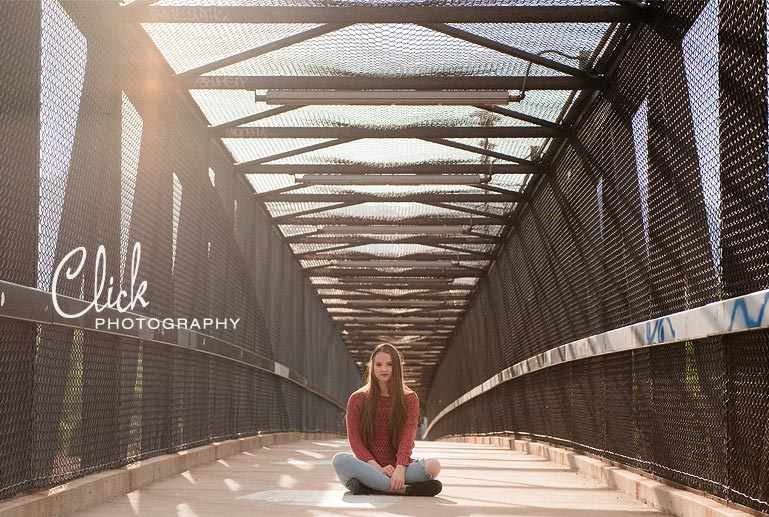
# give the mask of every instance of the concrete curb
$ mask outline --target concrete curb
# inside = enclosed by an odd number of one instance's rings
[[[126,465],[116,469],[100,472],[76,479],[61,485],[29,494],[19,495],[0,503],[0,517],[23,517],[64,516],[109,499],[135,490],[157,481],[186,471],[193,467],[209,463],[228,456],[258,449],[272,445],[309,439],[318,440],[344,438],[344,436],[328,433],[283,432],[228,440],[151,458]]]
[[[717,501],[701,495],[673,487],[613,465],[604,461],[540,442],[492,436],[479,436],[475,437],[457,437],[442,439],[438,441],[484,444],[514,450],[519,452],[538,456],[558,464],[566,466],[584,475],[651,506],[679,517],[750,517],[761,513],[748,513],[725,505]]]

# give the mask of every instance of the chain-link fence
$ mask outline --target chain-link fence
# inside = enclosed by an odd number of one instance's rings
[[[168,87],[169,69],[152,55],[141,33],[114,19],[117,2],[5,1],[0,23],[2,44],[0,144],[3,158],[0,179],[0,415],[0,497],[54,484],[144,458],[218,440],[276,431],[344,432],[342,414],[347,395],[359,385],[360,375],[336,328],[286,246],[258,204],[246,179],[234,171],[231,158],[219,141],[209,137],[205,121],[187,92]],[[142,300],[127,313],[108,310],[99,315],[119,320],[99,327],[92,315],[65,319],[53,310],[50,292],[54,287],[67,314],[81,300],[115,300],[120,289],[130,294],[120,300],[124,307],[140,290],[140,282],[147,282]],[[67,261],[66,254],[82,246],[87,256],[77,274],[79,254]],[[97,261],[99,246],[104,246],[104,262]],[[138,242],[142,256],[133,254]]]
[[[670,0],[660,4],[653,21],[640,29],[607,87],[585,113],[573,137],[553,163],[551,174],[540,185],[454,337],[432,383],[427,415],[432,418],[466,393],[512,365],[572,341],[769,287],[769,198],[767,190],[767,5],[765,1]],[[769,511],[769,360],[768,333],[762,330],[633,350],[561,364],[512,379],[460,405],[437,420],[428,437],[478,433],[515,433],[538,437],[597,454],[761,511]]]

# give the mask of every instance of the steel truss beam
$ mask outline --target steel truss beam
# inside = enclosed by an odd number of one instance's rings
[[[444,269],[410,270],[397,273],[397,277],[409,278],[414,277],[447,277],[451,278],[478,277],[485,275],[485,271],[480,269],[474,270],[467,268],[460,269]],[[312,270],[312,276],[341,277],[377,277],[384,276],[391,277],[395,274],[363,269],[358,270],[352,269],[317,268]]]
[[[437,138],[422,138],[422,140],[458,149],[504,160],[516,163],[529,165],[535,167],[543,167],[540,165],[526,159],[487,149],[458,142]]]
[[[377,239],[352,235],[329,236],[325,236],[314,233],[286,237],[284,242],[291,243],[318,244],[350,244],[355,246],[359,246],[367,244],[423,244],[427,245],[446,244],[497,244],[502,242],[501,238],[497,236],[473,234],[461,236],[434,236],[408,237],[401,239]]]
[[[357,312],[353,313],[349,312],[340,313],[334,312],[329,312],[333,316],[342,316],[355,317],[363,315],[368,316],[374,316],[398,318],[404,316],[432,317],[436,318],[448,316],[459,317],[466,309],[460,308],[449,310],[445,310],[430,308],[431,310],[417,306],[415,307],[406,305],[404,306],[394,306],[390,309],[415,309],[410,312],[389,313],[375,310],[378,308],[356,308]],[[333,309],[338,307],[327,307]]]
[[[470,254],[427,253],[423,253],[388,259],[387,260],[430,261],[438,260],[467,261],[491,260],[491,255],[484,259]],[[303,260],[337,260],[341,261],[350,260],[383,260],[383,257],[373,257],[369,255],[361,254],[335,254],[329,255],[322,252],[315,252],[313,253],[305,254],[300,257]]]
[[[132,9],[130,5],[122,8],[123,21],[146,23],[372,23],[597,23],[601,22],[616,23],[626,23],[643,20],[643,15],[639,10],[622,6],[520,6],[500,7],[444,6],[369,7],[365,6],[335,7],[202,6],[150,6],[142,5]]]
[[[416,341],[411,341],[400,343],[402,347],[407,346],[411,348],[402,348],[403,355],[412,354],[423,354],[426,352],[432,352],[439,353],[443,351],[446,340],[446,336],[425,336]],[[360,338],[367,341],[358,341],[356,344],[348,343],[349,348],[360,349],[359,345],[368,346],[375,346],[381,343],[381,341],[375,341],[372,336]],[[364,353],[368,355],[369,351],[351,353],[355,354]]]
[[[447,292],[455,293],[460,292],[465,295],[469,295],[472,289],[455,289],[450,291],[434,291],[419,293],[423,295],[430,295],[432,299],[428,297],[424,296],[416,301],[435,301],[440,298]],[[344,302],[340,301],[334,302],[328,302],[339,304],[336,308],[358,308],[358,305],[350,305],[357,302],[348,300]],[[454,303],[444,302],[448,304],[440,307],[455,309],[464,309],[464,303]],[[368,294],[366,288],[359,290],[343,290],[344,294],[339,296],[344,296],[347,294]],[[370,295],[373,296],[379,296],[385,298],[384,300],[376,300],[379,302],[385,302],[389,301],[390,296],[384,295]],[[399,304],[409,301],[413,302],[413,299],[407,299],[395,302]],[[417,289],[419,288],[396,287],[392,289]],[[323,294],[322,297],[327,298],[331,298],[335,295]],[[389,289],[385,287],[379,289]],[[443,302],[442,299],[437,301]]]
[[[325,305],[329,309],[349,309],[357,312],[333,312],[333,316],[353,316],[361,314],[379,316],[421,316],[426,313],[445,314],[455,316],[464,312],[466,306],[462,305],[447,305],[448,302],[437,300],[411,300],[401,301],[379,300],[363,301],[333,302]],[[390,312],[393,310],[407,310],[412,311],[407,313],[398,313]]]
[[[327,248],[299,253],[295,253],[294,256],[297,260],[302,260],[305,256],[317,253],[324,253],[357,247],[360,245],[354,243],[352,244],[344,244]]]
[[[415,325],[400,329],[386,326],[382,327],[375,326],[366,328],[358,327],[348,327],[342,326],[344,330],[353,335],[370,334],[378,334],[380,335],[385,333],[394,332],[400,335],[408,334],[412,334],[416,331],[422,332],[427,331],[440,335],[453,333],[455,326],[440,326],[436,327]]]
[[[211,127],[210,130],[214,132],[220,131],[256,121],[261,120],[284,113],[289,112],[303,107],[305,106],[281,106],[237,119]]]
[[[491,212],[458,206],[454,206],[443,202],[426,202],[423,204],[440,208],[448,209],[488,218],[496,219],[504,224],[508,224],[513,220],[511,216],[507,214],[498,214]]]
[[[452,297],[460,293],[465,296],[469,296],[471,289],[454,289],[430,290],[426,292],[420,288],[406,287],[396,287],[390,288],[384,287],[343,289],[327,288],[318,288],[321,289],[332,289],[343,293],[338,295],[325,293],[318,295],[324,298],[344,297],[349,294],[359,295],[364,295],[374,297],[368,302],[379,303],[402,303],[416,301],[408,297],[418,295],[422,297],[415,300],[421,302],[426,301],[433,303],[439,302],[444,303],[448,303],[442,298],[451,292]],[[396,295],[394,301],[392,295],[370,293],[372,289],[385,290],[414,290],[418,289],[421,292],[410,295]],[[342,304],[340,306],[349,308],[358,303],[350,300],[341,300],[343,301],[329,302]],[[453,304],[445,305],[449,308],[462,308],[462,304]]]
[[[448,314],[435,318],[413,316],[409,314],[403,315],[355,315],[331,314],[332,319],[338,324],[342,325],[349,329],[364,329],[373,327],[394,328],[439,328],[450,329],[454,327],[461,315],[455,314]]]
[[[391,323],[375,323],[365,322],[357,324],[345,324],[345,321],[333,320],[338,324],[342,324],[344,330],[351,331],[367,328],[394,328],[391,326],[398,323],[398,316],[396,316]],[[448,322],[444,324],[434,325],[427,327],[422,326],[419,328],[435,328],[452,329],[456,326],[457,322]],[[437,315],[433,318],[429,317],[431,316],[426,314],[425,318],[440,319],[441,315]],[[419,325],[421,324],[415,323],[414,325]],[[414,328],[413,326],[408,328]]]
[[[565,136],[565,132],[560,129],[549,127],[534,126],[530,127],[522,126],[493,126],[491,127],[425,127],[390,129],[386,130],[351,127],[242,127],[212,128],[210,132],[214,136],[222,138],[332,138],[342,139],[413,138],[541,138]]]
[[[437,348],[444,346],[449,336],[420,336],[420,341],[408,341],[402,342],[393,338],[377,339],[377,336],[370,335],[368,336],[357,336],[353,339],[344,339],[348,348],[357,349],[364,349],[359,352],[350,352],[357,359],[367,360],[372,349],[383,342],[392,340],[396,346],[406,346],[419,343],[425,345],[418,348],[404,349],[402,353],[409,352],[412,354],[406,358],[410,360],[423,358],[424,352],[430,351],[443,352],[443,348]],[[433,356],[436,360],[439,358],[438,354],[428,354]],[[412,367],[409,363],[408,368]],[[417,353],[417,357],[413,356]]]
[[[362,202],[343,202],[324,207],[320,207],[299,212],[272,217],[272,221],[277,224],[284,224],[283,221],[294,219],[292,218],[316,214],[335,209],[344,208],[360,205]]]
[[[292,90],[368,90],[372,89],[389,90],[409,89],[428,90],[519,90],[525,85],[526,91],[539,90],[599,90],[603,81],[571,76],[531,76],[527,78],[523,76],[419,76],[373,77],[356,76],[352,77],[302,76],[233,76],[207,75],[209,76],[185,77],[175,79],[170,85],[183,89],[234,89],[257,90],[269,89]]]
[[[454,328],[458,321],[460,315],[453,314],[442,317],[438,319],[423,317],[416,317],[412,318],[395,315],[391,317],[376,316],[368,317],[344,317],[337,315],[331,315],[336,323],[343,326],[349,330],[360,330],[372,328],[397,329],[427,328],[448,330]]]
[[[438,293],[446,291],[452,291],[463,290],[470,291],[475,289],[476,285],[452,285],[454,284],[439,285],[416,281],[411,282],[395,279],[381,279],[382,283],[378,283],[376,278],[370,279],[363,279],[355,283],[336,284],[336,283],[313,284],[313,287],[320,289],[353,290],[363,291],[375,289],[383,290],[402,289],[412,290],[410,289],[428,290],[432,293]]]
[[[589,72],[545,57],[541,55],[529,52],[500,42],[492,39],[483,37],[479,35],[449,25],[437,23],[426,23],[421,25],[429,29],[478,45],[536,64],[577,77],[583,77],[596,80],[597,76]]]
[[[336,300],[345,300],[349,301],[356,300],[388,300],[392,301],[409,300],[457,300],[470,301],[469,294],[434,294],[428,293],[424,294],[418,293],[398,296],[389,296],[365,294],[324,295],[320,293],[319,297],[323,299]]]
[[[490,194],[484,193],[472,194],[410,194],[394,196],[385,196],[374,194],[310,194],[295,193],[289,194],[274,194],[270,193],[258,195],[257,199],[264,202],[388,202],[386,203],[461,202],[506,203],[523,201],[527,199],[521,194],[512,192],[505,194]]]
[[[490,192],[495,192],[504,195],[508,195],[514,194],[518,193],[504,188],[492,186],[487,184],[480,184],[475,186],[478,188]],[[529,198],[526,194],[521,194],[524,196],[524,200],[528,200]]]
[[[394,322],[392,323],[368,323],[372,327],[356,326],[352,325],[347,328],[348,334],[355,333],[359,334],[387,332],[395,332],[401,334],[407,334],[417,330],[430,330],[436,334],[451,333],[455,327],[455,324],[446,324],[432,325],[421,323],[406,324],[406,326],[393,326],[398,324]]]
[[[372,337],[368,334],[372,334],[398,336],[420,335],[433,336],[447,336],[451,335],[452,331],[438,330],[406,330],[408,329],[400,330],[391,329],[369,330],[364,329],[356,332],[347,334],[347,338],[362,338],[369,339]]]
[[[459,253],[465,253],[483,259],[491,259],[495,258],[495,254],[478,251],[461,248],[456,247],[443,244],[439,244],[435,243],[437,244],[432,244],[432,246],[442,249]]]
[[[412,316],[458,316],[465,312],[465,306],[453,307],[447,307],[435,306],[429,303],[429,300],[424,300],[424,303],[414,302],[401,302],[402,304],[386,301],[380,301],[378,305],[369,305],[377,302],[372,301],[368,302],[364,302],[360,305],[354,305],[328,304],[326,307],[332,316],[385,316],[389,317]],[[343,312],[335,312],[335,309],[346,309],[349,311]]]
[[[381,226],[385,225],[390,226],[396,225],[417,226],[452,226],[459,225],[478,226],[501,225],[505,224],[496,218],[484,217],[465,217],[459,216],[453,217],[413,218],[398,220],[373,220],[361,217],[322,217],[314,217],[292,218],[282,221],[281,224],[298,225],[317,225],[326,227],[335,226]],[[327,234],[334,230],[326,230]]]
[[[360,333],[368,331],[388,331],[395,330],[399,331],[410,330],[430,330],[438,332],[452,332],[457,324],[453,322],[429,324],[425,323],[415,323],[401,324],[397,323],[397,318],[393,321],[389,322],[373,322],[354,324],[335,320],[336,324],[349,333],[355,332]]]
[[[337,268],[420,268],[432,269],[458,267],[464,267],[459,261],[444,258],[438,259],[408,259],[404,258],[388,259],[373,259],[369,258],[361,259],[346,259],[326,258],[320,260],[328,263],[328,266],[333,266]]]
[[[271,190],[271,194],[281,194],[287,192],[289,192],[303,188],[303,184],[298,184],[289,185],[285,187],[279,188],[272,191]],[[260,194],[256,194],[257,197]]]
[[[295,165],[273,164],[255,164],[251,165],[241,164],[235,166],[238,172],[245,174],[290,174],[294,175],[319,174],[418,174],[430,175],[437,174],[489,174],[489,164],[478,164],[439,165],[433,164],[420,164],[385,167],[380,167],[367,165],[327,164],[308,165],[300,164]],[[492,174],[536,174],[550,172],[534,166],[518,164],[502,164],[498,163],[493,166]]]
[[[445,348],[445,336],[439,335],[416,337],[412,340],[400,342],[404,347],[403,353],[407,352],[412,354],[420,352],[425,352],[431,355],[436,355],[442,352]],[[349,348],[358,349],[355,353],[366,352],[351,344]],[[362,339],[371,340],[377,339],[374,336],[368,336]]]
[[[563,134],[567,134],[571,133],[571,127],[562,125],[550,121],[497,106],[485,105],[478,105],[477,108],[481,109],[507,117],[527,122],[533,124],[549,127],[556,129]]]
[[[246,166],[254,164],[260,164],[293,156],[338,145],[352,141],[351,139],[337,139],[319,143],[303,147],[294,149],[288,151],[238,164],[240,166]]]
[[[344,28],[347,24],[329,24],[324,25],[268,43],[264,45],[241,52],[184,72],[176,75],[177,78],[192,77],[198,77],[206,73],[252,58],[283,48]]]
[[[341,314],[336,314],[332,316],[336,322],[353,323],[359,322],[363,323],[392,324],[398,325],[413,324],[425,324],[431,326],[436,326],[452,325],[456,323],[458,316],[454,315],[448,315],[437,318],[421,317],[415,317],[399,315],[393,315],[392,317],[378,316],[349,316]]]
[[[389,313],[369,309],[362,313],[347,313],[348,316],[354,316],[361,315],[397,318],[394,320],[396,323],[398,318],[402,316],[415,317],[419,317],[442,318],[447,317],[458,318],[462,316],[465,311],[464,308],[451,311],[447,311],[420,309],[413,310],[408,307],[403,308],[399,308],[400,311],[411,311],[409,312]],[[338,315],[337,313],[331,312],[329,313],[333,316]],[[332,311],[335,309],[329,309]]]

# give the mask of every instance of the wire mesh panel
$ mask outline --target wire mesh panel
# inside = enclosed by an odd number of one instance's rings
[[[651,430],[651,398],[648,350],[644,350],[625,354],[616,354],[606,357],[604,362],[605,382],[610,387],[605,394],[605,419],[611,424],[605,426],[605,454],[616,461],[639,468],[648,467],[645,462],[648,457],[647,441],[652,439],[654,434]]]
[[[209,433],[209,416],[210,406],[208,400],[210,376],[209,371],[209,357],[192,353],[186,350],[173,350],[172,376],[173,396],[170,410],[171,430],[171,447],[176,450],[197,445],[208,441]]]
[[[605,390],[603,375],[603,359],[597,359],[588,359],[572,364],[570,373],[571,410],[573,441],[588,450],[599,451],[604,450],[606,427],[604,412],[605,402],[604,398]],[[568,372],[564,372],[560,375],[564,375]]]
[[[649,31],[645,44],[660,49],[664,58],[648,63],[647,76],[651,82],[648,86],[649,229],[650,275],[657,297],[653,301],[652,317],[657,316],[704,304],[715,299],[717,295],[717,273],[711,252],[704,197],[709,195],[718,196],[718,192],[707,191],[700,179],[700,170],[706,166],[698,158],[690,102],[691,87],[686,74],[684,48],[679,40],[682,32],[690,30],[689,24],[681,20],[694,20],[702,6],[703,2],[677,2],[670,5],[670,10],[661,14],[654,31]],[[715,140],[712,133],[706,138],[712,146]],[[717,73],[717,69],[711,64],[711,73]],[[717,130],[717,125],[706,128],[712,131]]]
[[[426,404],[433,418],[466,393],[513,365],[568,342],[650,319],[646,337],[671,335],[665,321],[652,319],[767,288],[767,226],[769,206],[767,171],[767,3],[759,2],[678,1],[656,4],[652,21],[626,37],[625,56],[616,64],[609,87],[587,103],[576,125],[576,135],[554,157],[549,175],[529,191],[534,192],[475,301],[452,338]],[[432,427],[430,437],[470,433],[469,428],[533,435],[617,461],[760,511],[769,509],[766,410],[766,330],[610,354],[549,367],[510,380],[444,414]],[[753,312],[736,308],[733,319],[744,319],[749,328],[763,315],[765,304]],[[483,299],[505,306],[505,314],[489,317]],[[505,357],[500,368],[490,359],[470,360],[485,346],[489,358]],[[485,344],[468,339],[482,327]],[[490,324],[508,335],[498,340]],[[480,422],[466,422],[474,414]]]
[[[237,387],[237,368],[227,364],[227,361],[216,358],[210,362],[209,371],[209,391],[208,395],[209,433],[214,440],[219,441],[235,436],[234,426],[235,422],[234,406],[235,400],[235,391]]]
[[[81,416],[82,420],[80,433],[81,437],[80,467],[83,471],[88,472],[107,467],[113,467],[118,464],[119,442],[119,403],[120,381],[119,368],[120,338],[116,336],[106,336],[91,332],[83,332],[82,341],[82,366]],[[74,387],[78,384],[68,378],[68,387]],[[66,402],[75,402],[75,395],[72,400]]]
[[[769,248],[765,245],[769,238],[769,210],[766,173],[767,165],[767,66],[766,3],[759,0],[750,0],[745,2],[721,2],[719,6],[719,79],[722,84],[718,114],[721,125],[719,144],[722,186],[722,234],[724,289],[725,295],[733,296],[769,287]]]
[[[40,344],[35,358],[34,401],[34,434],[30,441],[32,445],[32,479],[37,479],[40,486],[66,481],[78,475],[82,445],[82,409],[83,341],[83,331],[40,325],[38,339]]]
[[[769,408],[769,335],[765,330],[745,335],[725,338],[725,344],[729,350],[728,363],[728,384],[731,397],[728,406],[728,448],[729,452],[728,477],[730,485],[730,494],[738,503],[769,513],[769,477],[767,473],[769,465],[769,428],[766,417]]]
[[[170,77],[138,28],[113,21],[115,4],[45,0],[41,2],[13,2],[4,7],[0,39],[3,47],[0,203],[0,415],[4,425],[0,445],[0,498],[55,484],[145,458],[237,436],[288,430],[341,432],[342,403],[359,384],[359,373],[327,312],[257,201],[247,180],[233,171],[232,158],[220,142],[211,139],[205,123],[189,95],[158,86]],[[86,306],[95,299],[100,307],[75,317],[62,311]],[[51,291],[69,299],[53,313]],[[127,302],[144,283],[143,304]],[[213,322],[205,329],[194,328],[189,322]],[[120,310],[101,308],[119,299]]]
[[[173,363],[173,351],[167,347],[150,343],[143,343],[141,347],[134,394],[136,398],[140,397],[141,408],[139,415],[132,413],[132,431],[135,420],[139,420],[141,446],[139,450],[126,450],[126,460],[132,460],[138,455],[140,459],[168,450],[170,446],[171,423],[168,417],[172,402],[172,384],[168,382],[168,374]]]
[[[37,233],[38,207],[37,156],[39,151],[38,128],[40,101],[40,57],[41,9],[39,4],[16,2],[6,6],[0,23],[0,64],[0,82],[4,86],[0,90],[0,152],[2,166],[0,178],[0,280],[31,287],[36,285],[36,241],[28,237]],[[29,487],[31,479],[31,461],[33,453],[30,447],[32,428],[34,343],[36,332],[36,324],[0,318],[0,418],[4,428],[0,442],[0,497],[8,497]]]
[[[768,480],[762,474],[766,461],[764,413],[766,404],[764,343],[767,332],[740,335],[729,345],[731,359],[727,359],[727,338],[713,338],[637,351],[624,352],[558,365],[513,379],[461,405],[436,423],[430,436],[462,434],[514,434],[542,439],[592,454],[596,454],[761,510]]]
[[[719,338],[694,344],[685,343],[651,350],[653,396],[652,417],[655,439],[653,455],[655,459],[654,472],[668,479],[713,492],[721,496],[725,496],[727,458],[724,453],[726,441],[726,430],[724,425],[726,413],[726,374],[723,345]],[[681,433],[682,427],[687,432]]]

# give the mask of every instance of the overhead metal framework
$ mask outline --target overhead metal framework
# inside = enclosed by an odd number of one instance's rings
[[[182,2],[172,2],[173,5],[151,6],[146,2],[130,11],[129,17],[132,21],[162,23],[393,23],[588,23],[604,22],[627,23],[640,20],[645,14],[633,8],[644,7],[640,2],[617,1],[605,2],[601,5],[569,5],[565,2],[554,2],[548,6],[505,5],[469,6],[459,4],[452,6],[436,6],[430,5],[398,6],[396,2],[377,2],[388,9],[373,10],[359,3],[349,2],[343,7],[336,5],[329,9],[321,5],[296,6],[286,2],[287,6],[244,6],[240,5],[203,7],[196,5],[186,5]]]
[[[355,360],[362,365],[373,345],[387,340],[401,347],[408,358],[431,360],[407,366],[406,376],[417,390],[426,394],[446,343],[540,180],[550,172],[549,163],[572,133],[572,123],[608,80],[632,30],[653,17],[653,9],[642,0],[550,0],[537,6],[523,0],[464,0],[404,2],[400,0],[254,0],[210,0],[136,0],[120,8],[126,23],[140,23],[175,73],[170,87],[188,91],[208,120],[210,137],[220,139],[232,154],[235,173],[244,175],[334,318]]]

